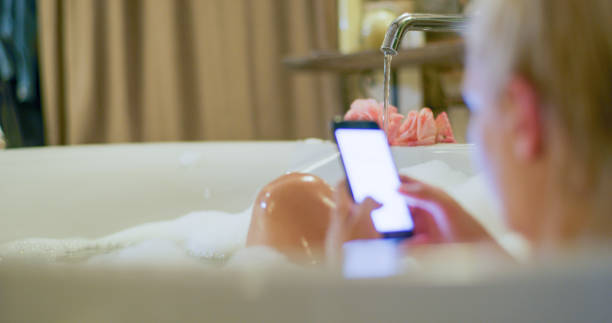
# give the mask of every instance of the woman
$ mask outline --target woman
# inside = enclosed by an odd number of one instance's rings
[[[565,250],[591,240],[606,240],[612,237],[612,122],[612,20],[612,0],[575,1],[571,0],[481,0],[475,4],[476,14],[468,29],[464,95],[472,113],[468,136],[476,145],[478,158],[498,201],[509,227],[527,238],[535,251]],[[318,179],[290,181],[301,176],[296,174],[279,179],[263,190],[257,206],[282,190],[286,197],[273,202],[283,207],[272,210],[255,208],[248,244],[266,244],[279,248],[275,241],[255,238],[263,233],[282,235],[288,232],[316,247],[323,245],[322,227],[327,227],[327,251],[337,251],[342,242],[357,238],[374,238],[378,236],[372,227],[369,213],[380,205],[369,198],[359,206],[353,202],[344,183],[339,183],[334,192],[317,190],[317,185],[324,185]],[[466,242],[491,239],[461,206],[441,190],[404,177],[401,192],[409,199],[416,225],[414,243]],[[318,225],[291,225],[296,216],[305,217]],[[286,219],[284,227],[266,226],[266,219]],[[300,251],[300,239],[281,243]],[[301,196],[309,196],[318,203],[300,203]],[[327,203],[333,197],[335,203]]]

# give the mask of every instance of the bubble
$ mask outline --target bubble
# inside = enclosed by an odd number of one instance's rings
[[[55,239],[33,238],[15,241],[0,245],[0,261],[6,262],[10,259],[16,258],[49,263],[63,263],[84,264],[90,266],[112,265],[117,266],[127,266],[147,264],[159,266],[175,265],[182,266],[226,267],[235,269],[239,267],[250,268],[267,268],[268,265],[289,264],[289,260],[273,249],[262,247],[245,248],[251,213],[251,207],[241,212],[233,213],[212,210],[193,212],[172,220],[146,223],[97,239]],[[503,231],[503,225],[482,174],[470,177],[439,160],[432,161],[401,169],[401,173],[442,188],[450,194],[491,231]],[[195,163],[195,155],[188,155],[184,159]],[[205,189],[204,196],[210,195],[211,189]]]

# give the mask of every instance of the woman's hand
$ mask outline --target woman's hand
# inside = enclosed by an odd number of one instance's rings
[[[486,230],[449,195],[440,189],[405,176],[400,176],[402,184],[398,191],[407,199],[407,205],[410,209],[414,223],[414,236],[405,242],[409,245],[488,241],[494,241]],[[330,222],[326,238],[326,254],[328,263],[335,264],[341,260],[342,245],[347,241],[359,239],[378,239],[382,235],[375,230],[370,214],[382,205],[368,197],[362,204],[356,204],[349,193],[347,183],[344,179],[335,188],[335,198],[336,206],[331,215]]]
[[[330,224],[327,232],[326,241],[326,257],[329,264],[337,264],[342,258],[342,246],[346,241],[361,239],[372,239],[381,238],[381,234],[375,230],[370,214],[374,210],[382,206],[371,198],[367,198],[360,204],[356,204],[348,191],[348,185],[345,179],[337,184],[334,193],[334,198],[336,206],[333,210],[330,219]]]
[[[467,242],[493,241],[493,239],[480,223],[464,210],[462,206],[443,190],[402,175],[400,178],[402,184],[398,192],[405,196],[407,203],[410,207],[413,220],[415,225],[414,230],[414,236],[407,242],[409,245],[420,244],[450,243]]]

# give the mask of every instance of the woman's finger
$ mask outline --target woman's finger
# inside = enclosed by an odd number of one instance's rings
[[[356,206],[355,215],[356,220],[363,217],[367,216],[369,217],[372,211],[381,207],[382,205],[373,199],[369,197],[368,197],[360,204]]]
[[[439,203],[446,203],[449,199],[448,195],[442,190],[405,175],[400,175],[401,184],[398,190],[404,196],[411,206],[414,206],[428,209],[434,206],[440,206]]]
[[[410,207],[410,213],[414,226],[413,230],[414,234],[418,234],[422,233],[429,232],[431,228],[435,223],[432,218],[431,214],[425,210],[418,208],[414,207]]]
[[[400,181],[402,184],[414,182],[418,182],[419,181],[411,177],[406,175],[400,174],[399,177],[400,177]]]
[[[444,235],[449,233],[441,231],[446,227],[444,218],[437,221],[434,215],[430,212],[426,210],[420,208],[412,207],[410,209],[411,215],[414,225],[413,231],[415,236],[421,237],[421,240],[425,241],[428,243],[434,243],[444,241],[445,237]],[[426,240],[423,240],[423,236],[427,238]],[[410,240],[414,240],[412,237]]]
[[[411,206],[421,208],[433,213],[437,213],[447,208],[449,203],[452,203],[452,199],[447,193],[440,189],[417,181],[413,181],[400,185],[399,191],[404,197],[407,203]]]
[[[347,180],[341,180],[336,186],[334,192],[334,197],[336,204],[336,208],[334,214],[338,217],[342,219],[346,219],[350,213],[355,204],[348,190]]]
[[[371,239],[380,238],[380,233],[377,232],[374,226],[371,216],[372,211],[381,207],[382,205],[371,198],[367,198],[360,204],[355,206],[353,210],[353,216],[347,220],[347,226],[351,228],[351,240],[360,239]]]
[[[399,188],[399,192],[403,195],[407,203],[412,207],[422,210],[424,216],[419,224],[419,230],[426,232],[433,233],[435,236],[451,238],[451,232],[450,219],[446,215],[453,214],[458,214],[464,212],[462,208],[444,191],[440,189],[415,180],[414,182],[404,184]]]

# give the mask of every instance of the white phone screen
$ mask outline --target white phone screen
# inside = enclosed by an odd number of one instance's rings
[[[413,222],[406,203],[404,199],[398,191],[399,186],[401,185],[386,137],[383,131],[379,129],[360,129],[340,128],[335,130],[335,135],[353,196],[356,202],[361,203],[366,197],[371,197],[384,206],[372,212],[372,219],[377,231],[382,233],[393,232],[404,232],[413,230]]]

